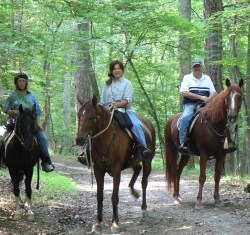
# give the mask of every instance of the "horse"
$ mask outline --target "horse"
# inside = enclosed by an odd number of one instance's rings
[[[215,183],[214,196],[215,205],[221,205],[219,190],[220,177],[227,151],[225,150],[223,145],[227,135],[227,125],[236,123],[238,114],[240,110],[242,101],[242,93],[243,80],[241,79],[238,84],[231,84],[230,80],[226,78],[226,88],[215,96],[211,101],[197,111],[198,113],[195,122],[189,132],[190,150],[191,148],[192,155],[200,156],[200,164],[199,187],[195,208],[198,209],[203,207],[202,202],[202,192],[204,184],[206,180],[206,168],[207,162],[212,155],[216,159],[215,168],[215,174],[214,179]],[[183,169],[189,161],[190,155],[181,153],[180,159],[178,156],[179,136],[178,124],[181,113],[177,113],[169,118],[166,123],[164,128],[165,168],[165,177],[169,191],[173,188],[174,203],[178,205],[181,201],[179,192],[180,186],[180,179]]]
[[[14,220],[18,220],[21,219],[22,215],[20,210],[22,205],[24,204],[24,208],[26,212],[27,219],[31,221],[34,220],[34,214],[31,208],[31,200],[32,190],[31,186],[33,173],[33,168],[38,161],[37,146],[37,142],[35,138],[35,135],[38,129],[37,123],[33,114],[33,109],[24,108],[21,104],[19,107],[19,114],[16,118],[14,129],[13,131],[9,133],[5,139],[5,153],[4,162],[8,169],[12,182],[13,188],[13,192],[15,196],[15,205]],[[25,189],[26,197],[24,203],[20,197],[20,185],[25,175]]]
[[[138,149],[133,153],[133,141],[128,134],[125,129],[121,129],[116,123],[113,118],[113,113],[109,109],[102,105],[97,103],[97,98],[93,95],[92,100],[84,101],[80,96],[76,97],[81,105],[78,112],[78,130],[76,139],[76,143],[78,146],[82,146],[87,138],[91,138],[92,143],[90,149],[91,157],[93,164],[94,173],[97,185],[97,212],[96,221],[92,229],[100,229],[103,218],[103,200],[104,178],[106,172],[113,177],[113,188],[111,200],[112,200],[113,214],[111,229],[112,233],[115,233],[119,231],[119,215],[118,217],[119,188],[121,177],[121,171],[128,168],[133,168],[133,174],[129,184],[131,194],[138,199],[139,193],[135,190],[134,185],[143,165],[142,188],[142,201],[141,208],[144,212],[147,208],[146,197],[146,190],[148,182],[148,178],[151,172],[151,160],[146,161],[141,158]],[[138,115],[144,129],[147,145],[154,155],[155,153],[155,131],[151,122],[143,116]],[[142,167],[140,164],[142,161]]]

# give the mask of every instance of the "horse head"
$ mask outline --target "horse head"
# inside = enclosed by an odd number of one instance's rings
[[[89,100],[85,102],[81,97],[77,96],[78,102],[79,102],[81,106],[79,110],[77,115],[78,117],[78,130],[76,139],[76,143],[78,146],[82,146],[85,142],[88,135],[93,135],[98,129],[98,122],[100,118],[99,114],[101,110],[101,106],[97,103],[97,99],[96,96],[93,96],[92,100]]]
[[[243,95],[242,89],[243,83],[243,79],[240,79],[240,80],[238,84],[232,84],[228,78],[226,80],[227,91],[227,95],[225,99],[225,104],[226,102],[228,121],[231,123],[235,123],[237,119],[238,114],[240,110],[242,101],[242,93]]]
[[[31,108],[33,109],[25,108],[21,105],[19,105],[19,112],[20,114],[17,118],[15,129],[15,135],[19,141],[23,146],[25,149],[26,150],[32,150],[35,146],[34,136],[38,129],[38,127],[34,114],[35,105]]]

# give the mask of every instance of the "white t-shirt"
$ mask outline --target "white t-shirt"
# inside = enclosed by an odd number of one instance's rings
[[[195,78],[192,73],[184,76],[183,79],[182,84],[181,82],[180,92],[189,91],[189,92],[203,96],[205,96],[209,97],[211,93],[216,91],[211,79],[208,75],[206,75],[202,74],[202,77],[199,79]],[[183,100],[183,104],[191,103],[195,103],[199,100],[194,99],[190,99],[186,97],[184,97]]]

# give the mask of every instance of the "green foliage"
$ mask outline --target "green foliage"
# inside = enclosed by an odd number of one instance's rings
[[[76,186],[74,181],[66,176],[64,176],[55,172],[46,173],[41,171],[40,186],[40,191],[34,190],[33,193],[34,202],[41,203],[48,200],[56,200],[62,196],[62,194],[68,193],[74,191]],[[35,170],[33,177],[33,184],[36,185],[36,172]]]
[[[42,171],[40,171],[40,187],[39,191],[35,189],[37,182],[37,172],[38,171],[34,170],[32,186],[33,189],[32,198],[33,203],[43,203],[49,200],[58,200],[63,194],[71,192],[76,190],[76,186],[74,181],[66,176],[60,174],[55,172],[46,173]],[[1,168],[0,173],[1,178],[10,178],[7,168]],[[24,189],[23,191],[24,184],[24,182],[21,190],[23,195],[24,193]]]
[[[157,0],[153,1],[139,0],[103,0],[45,1],[37,0],[35,1],[11,1],[1,1],[0,24],[0,91],[2,104],[6,95],[12,88],[12,79],[14,71],[25,70],[32,77],[30,88],[37,96],[43,110],[45,111],[45,97],[50,98],[50,124],[47,131],[50,142],[50,146],[54,149],[62,146],[70,150],[74,142],[76,131],[76,118],[74,73],[82,67],[76,63],[79,57],[83,57],[83,48],[89,50],[91,56],[93,68],[97,81],[100,90],[107,77],[109,62],[114,59],[120,59],[127,63],[125,76],[134,83],[134,105],[137,111],[151,119],[156,127],[159,123],[158,134],[162,134],[165,122],[168,117],[180,110],[179,83],[179,59],[184,56],[179,53],[179,48],[183,46],[179,44],[179,35],[185,35],[192,43],[191,51],[193,56],[204,58],[204,38],[206,34],[206,30],[219,24],[222,26],[223,40],[223,60],[214,62],[223,64],[223,78],[232,76],[231,67],[237,64],[245,78],[246,72],[249,4],[249,0],[224,1],[224,11],[214,15],[210,19],[205,21],[203,15],[203,1],[192,1],[192,18],[190,22],[180,16],[178,10],[178,1]],[[64,119],[63,102],[64,83],[66,77],[71,79],[71,113],[69,127]],[[237,57],[233,57],[230,44],[231,36],[236,36]],[[87,23],[90,31],[77,30]],[[49,63],[49,73],[44,69]],[[132,61],[135,68],[132,67],[128,60]],[[245,117],[240,117],[242,124]],[[45,78],[49,78],[47,84]],[[247,127],[241,126],[242,130]],[[243,135],[243,130],[239,135]]]

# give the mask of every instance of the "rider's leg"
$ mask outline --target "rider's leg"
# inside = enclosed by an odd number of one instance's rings
[[[135,112],[128,112],[128,114],[133,124],[133,125],[131,128],[131,129],[140,145],[140,151],[141,155],[144,160],[151,160],[151,159],[153,155],[151,151],[147,147],[145,136],[142,126],[142,125]]]
[[[188,135],[188,127],[192,118],[194,113],[195,103],[193,104],[188,104],[184,105],[183,110],[183,112],[180,123],[180,129],[179,134],[180,148],[186,148],[188,151],[187,146],[185,146]]]
[[[38,143],[42,153],[41,156],[42,165],[42,169],[46,172],[50,172],[54,170],[54,167],[52,163],[50,155],[48,151],[48,144],[46,136],[44,132],[43,131],[39,131],[37,134]]]

